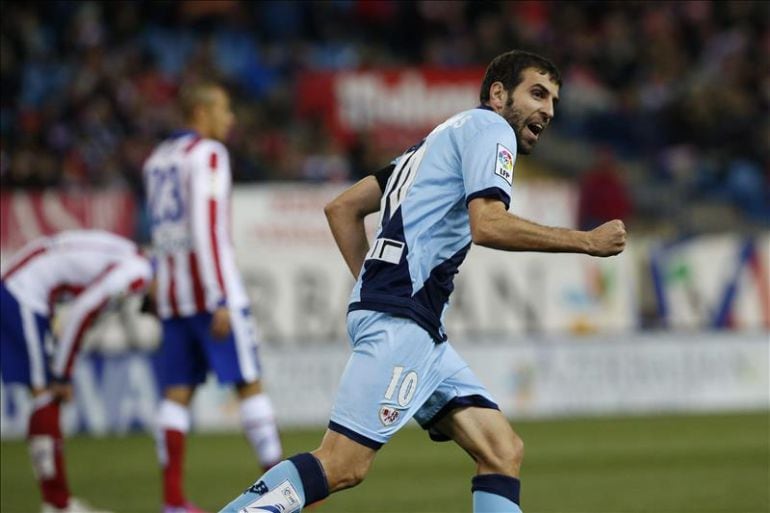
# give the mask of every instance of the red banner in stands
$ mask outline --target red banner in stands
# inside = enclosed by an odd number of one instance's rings
[[[37,237],[71,229],[103,229],[133,239],[136,225],[136,208],[135,201],[131,193],[127,191],[64,192],[60,191],[32,192],[19,191],[0,194],[0,246],[4,257],[21,247],[25,243]]]
[[[422,68],[398,68],[396,69],[341,72],[306,73],[299,82],[298,101],[298,115],[305,117],[315,117],[321,119],[327,128],[343,143],[351,144],[358,135],[370,136],[380,143],[390,146],[404,147],[412,144],[426,135],[433,127],[458,112],[477,106],[480,85],[485,68],[444,69]]]

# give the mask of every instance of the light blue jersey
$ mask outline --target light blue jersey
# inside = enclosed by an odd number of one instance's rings
[[[380,227],[351,296],[349,310],[373,310],[411,319],[428,332],[437,343],[447,340],[442,321],[453,287],[453,280],[470,247],[471,236],[467,206],[472,199],[479,197],[498,198],[509,207],[516,151],[516,139],[512,128],[504,118],[486,106],[459,113],[438,126],[419,144],[411,148],[393,162],[395,166],[382,195]]]

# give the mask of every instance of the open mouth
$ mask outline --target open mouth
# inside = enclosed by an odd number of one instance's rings
[[[531,123],[527,125],[527,127],[532,134],[537,138],[539,135],[544,129],[545,128],[543,124],[537,123]]]

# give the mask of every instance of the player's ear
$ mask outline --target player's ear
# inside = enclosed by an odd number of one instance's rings
[[[196,124],[200,123],[206,119],[207,113],[207,106],[202,103],[198,103],[193,109],[192,115],[192,119]]]
[[[505,87],[501,81],[495,81],[490,86],[489,94],[490,100],[490,104],[496,111],[501,110],[505,106],[506,98],[506,94]]]

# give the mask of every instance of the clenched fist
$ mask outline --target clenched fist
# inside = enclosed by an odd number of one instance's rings
[[[624,250],[626,242],[626,229],[624,223],[620,220],[616,219],[605,223],[587,233],[589,236],[589,248],[588,255],[604,257],[616,255]]]

